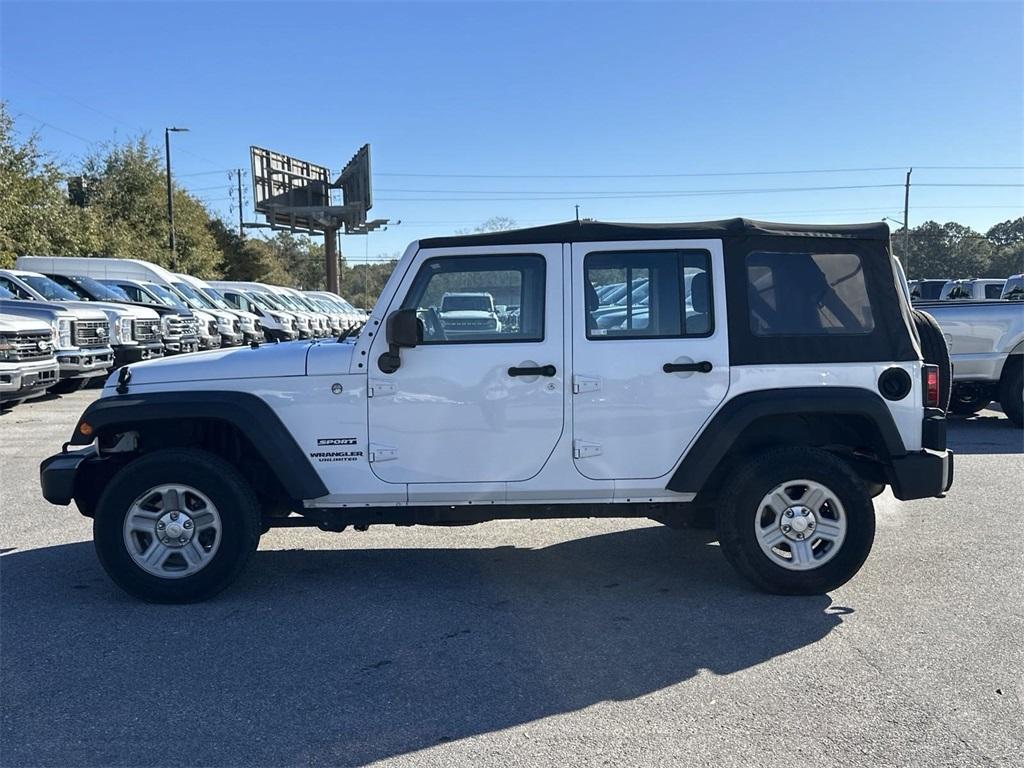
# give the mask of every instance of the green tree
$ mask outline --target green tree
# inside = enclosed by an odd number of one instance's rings
[[[400,258],[400,254],[378,255],[378,261],[351,265],[347,261],[343,261],[339,279],[339,293],[354,306],[370,310],[374,305]]]
[[[219,271],[227,280],[250,281],[261,282],[276,285],[289,285],[292,278],[283,267],[273,247],[266,240],[258,238],[242,238],[232,229],[219,220],[212,220],[208,226],[221,253]]]
[[[987,270],[984,276],[1000,278],[1024,272],[1024,216],[1016,219],[999,223],[990,228],[986,234],[987,238],[994,248],[994,252]]]
[[[894,235],[896,253],[901,254],[910,278],[955,278],[976,277],[985,273],[991,260],[993,249],[985,236],[966,226],[953,222],[942,224],[932,221],[928,221],[910,230],[906,251],[902,242],[903,234]]]
[[[37,135],[33,133],[20,140],[16,135],[14,122],[4,103],[0,101],[0,267],[12,266],[17,256],[28,254],[80,255],[93,252],[97,245],[100,228],[89,214],[68,204],[62,168],[40,149]]]
[[[86,208],[91,210],[101,229],[99,252],[112,256],[143,259],[171,269],[175,266],[168,245],[168,227],[166,209],[166,180],[161,155],[143,136],[118,144],[111,145],[85,159],[83,173],[90,181]],[[222,257],[210,228],[211,217],[203,204],[181,189],[174,188],[177,270],[201,277],[216,277]]]

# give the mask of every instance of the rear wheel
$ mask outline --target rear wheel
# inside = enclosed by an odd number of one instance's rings
[[[201,450],[167,449],[148,454],[127,465],[115,475],[97,502],[94,520],[94,541],[101,564],[116,584],[133,596],[152,602],[183,603],[204,600],[216,594],[237,578],[257,547],[260,531],[259,505],[252,489],[236,469],[219,457]]]
[[[1017,427],[1024,427],[1024,359],[1020,356],[1013,356],[1006,363],[1007,368],[1002,377],[1000,384],[1000,404],[1004,412]]]
[[[933,316],[919,309],[913,309],[912,314],[916,329],[921,343],[922,353],[925,363],[937,366],[939,370],[939,406],[945,411],[949,408],[952,378],[952,371],[948,347],[941,328]]]
[[[754,456],[733,478],[718,510],[717,520],[720,544],[727,559],[750,582],[763,591],[780,594],[820,594],[839,587],[855,575],[869,554],[874,539],[875,519],[872,503],[865,485],[846,463],[824,450],[788,446]]]
[[[978,413],[991,403],[991,398],[978,387],[972,386],[959,385],[954,388],[950,399],[949,410],[953,414],[969,416]]]

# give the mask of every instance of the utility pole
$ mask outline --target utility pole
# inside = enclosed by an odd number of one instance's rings
[[[909,261],[910,257],[909,240],[909,199],[912,168],[906,172],[903,227],[904,257],[906,262],[905,266],[908,276],[910,272],[910,265]]]
[[[239,231],[240,239],[244,239],[243,210],[242,183],[242,169],[236,169],[237,179],[238,205],[239,227]]]
[[[337,251],[338,237],[338,231],[337,227],[327,227],[324,232],[327,290],[335,294],[339,294],[338,255]]]
[[[185,132],[190,129],[175,127],[165,127],[166,186],[168,213],[169,237],[169,246],[171,253],[173,270],[177,272],[178,266],[177,259],[174,220],[173,200],[171,166],[170,139],[170,133],[175,132]]]

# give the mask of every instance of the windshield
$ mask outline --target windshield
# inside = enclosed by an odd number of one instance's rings
[[[179,297],[166,287],[153,283],[144,285],[145,290],[156,297],[163,304],[180,309],[188,309],[188,307]]]
[[[285,297],[275,294],[268,294],[261,294],[266,300],[278,309],[297,309],[294,305],[288,302]]]
[[[487,312],[491,311],[492,305],[490,297],[483,295],[451,295],[443,298],[441,311],[445,312],[452,311],[474,310]]]
[[[277,300],[282,305],[287,308],[294,310],[301,310],[301,307],[289,296],[281,294],[273,294],[273,299]]]
[[[70,282],[76,286],[80,286],[83,291],[88,293],[89,297],[98,300],[123,301],[130,301],[131,299],[125,291],[116,285],[106,285],[93,278],[85,276],[74,276],[65,278]]]
[[[215,289],[211,287],[207,287],[197,289],[206,299],[219,309],[232,309],[231,307],[222,295]]]
[[[41,275],[24,275],[19,278],[49,300],[61,301],[78,300],[77,296],[51,279]]]
[[[244,293],[245,296],[261,309],[270,311],[276,309],[271,303],[267,301],[265,296],[257,292]]]
[[[188,305],[194,309],[207,309],[214,308],[214,304],[197,292],[188,284],[181,282],[172,283],[173,288],[183,297]]]

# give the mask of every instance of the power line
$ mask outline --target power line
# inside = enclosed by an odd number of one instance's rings
[[[881,167],[837,168],[821,169],[779,170],[667,173],[609,174],[461,174],[439,173],[415,173],[391,172],[373,174],[382,177],[429,178],[516,179],[611,179],[658,178],[722,177],[849,173],[895,171],[904,171],[907,166],[887,166]],[[934,166],[914,165],[913,167],[923,170],[1024,170],[1024,166]]]
[[[854,189],[867,189],[905,186],[902,184],[879,184],[875,185],[853,185],[814,187],[707,190],[631,190],[627,191],[611,190],[475,190],[408,188],[378,188],[376,192],[397,193],[446,194],[529,194],[545,195],[554,194],[570,196],[585,195],[635,195],[639,197],[666,195],[689,195],[741,193],[754,193],[780,191],[808,191]],[[914,187],[1024,187],[1024,184],[1012,183],[917,183]]]
[[[81,141],[91,146],[96,144],[96,142],[86,138],[48,122],[30,113],[21,110],[15,115],[19,117],[23,116],[36,121],[41,127],[48,128]]]
[[[886,184],[816,186],[810,187],[777,187],[709,190],[689,190],[638,192],[627,192],[619,194],[563,193],[529,197],[476,197],[380,198],[386,202],[502,202],[643,199],[676,198],[681,197],[787,193],[797,192],[859,190],[893,188],[903,188],[905,184],[897,183]],[[918,183],[915,187],[967,188],[1022,188],[1024,184],[1012,183],[1005,184],[991,183]],[[490,192],[466,192],[463,194],[495,194]],[[451,194],[439,189],[436,194]],[[429,193],[431,190],[420,190],[419,193]],[[508,194],[526,194],[517,192],[509,192]]]

